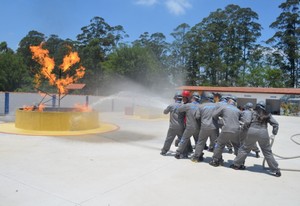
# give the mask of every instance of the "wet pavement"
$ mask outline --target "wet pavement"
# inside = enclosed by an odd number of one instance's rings
[[[256,158],[254,153],[250,154],[246,161],[247,170],[239,171],[228,168],[235,156],[224,151],[225,166],[213,167],[207,163],[211,160],[212,152],[205,151],[204,162],[194,163],[187,159],[176,160],[173,156],[176,148],[173,144],[169,155],[163,157],[159,154],[168,129],[168,118],[152,119],[142,119],[131,116],[126,116],[122,113],[101,113],[100,118],[105,121],[119,126],[119,130],[106,133],[75,136],[33,136],[0,133],[0,205],[10,206],[134,206],[187,205],[221,205],[225,206],[244,205],[281,205],[298,206],[300,202],[300,172],[290,170],[300,170],[300,158],[292,159],[276,158],[282,170],[282,176],[278,178],[270,175],[267,170],[262,167],[263,157]],[[300,117],[292,117],[274,116],[280,125],[273,147],[273,153],[285,157],[300,156],[300,128]],[[4,125],[8,118],[0,117],[0,128]]]

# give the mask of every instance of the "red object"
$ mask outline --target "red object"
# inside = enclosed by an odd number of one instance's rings
[[[182,92],[182,96],[185,97],[190,97],[190,92],[186,90],[185,90]]]

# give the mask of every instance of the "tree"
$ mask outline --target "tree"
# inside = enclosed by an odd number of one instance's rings
[[[299,76],[300,54],[299,50],[300,38],[300,23],[299,4],[299,0],[288,0],[278,6],[284,11],[277,17],[276,21],[271,24],[270,27],[278,30],[271,38],[267,40],[267,43],[272,44],[275,49],[280,53],[283,53],[283,60],[284,64],[280,66],[283,72],[284,73],[288,73],[290,78],[288,84],[285,86],[292,87],[299,87]]]
[[[32,68],[35,63],[32,59],[32,54],[30,50],[30,46],[36,46],[40,44],[45,41],[46,41],[46,37],[44,34],[34,30],[30,31],[29,31],[27,35],[23,38],[21,40],[19,44],[19,46],[17,50],[17,54],[24,58],[24,63],[29,67],[27,68]]]
[[[187,34],[190,30],[190,26],[188,24],[184,23],[177,26],[174,30],[171,34],[171,35],[174,39],[174,40],[170,45],[170,54],[168,57],[168,69],[169,75],[171,82],[172,83],[176,86],[181,86],[179,85],[185,84],[186,73],[187,67],[188,50]]]
[[[30,31],[29,31],[27,35],[23,38],[21,40],[19,44],[19,46],[16,53],[22,60],[24,64],[28,74],[30,74],[29,76],[33,77],[40,69],[40,67],[32,58],[32,54],[30,50],[30,46],[36,46],[40,44],[46,40],[46,36],[44,34],[34,30]],[[31,87],[34,83],[33,82],[33,78],[31,78],[32,82],[32,83]]]
[[[105,62],[106,57],[99,46],[99,39],[92,39],[86,46],[80,47],[79,51],[80,57],[81,57],[83,66],[86,68],[86,72],[84,77],[83,77],[82,81],[86,83],[86,85],[84,89],[85,92],[91,94],[100,94],[102,95],[101,87],[103,86],[104,78],[103,73],[103,69],[101,63]]]
[[[81,34],[77,35],[77,40],[81,46],[88,45],[92,40],[97,39],[99,40],[98,44],[101,49],[105,54],[109,54],[113,49],[114,47],[118,45],[118,42],[127,36],[123,29],[123,27],[119,25],[117,26],[111,26],[107,23],[105,21],[103,18],[97,16],[90,20],[90,24],[81,28],[82,32]]]
[[[255,22],[258,18],[258,15],[249,8],[241,8],[236,5],[228,5],[224,10],[218,9],[193,27],[191,29],[186,36],[188,37],[189,47],[188,68],[188,75],[189,83],[192,84],[232,86],[236,85],[245,84],[243,79],[245,74],[249,57],[251,55],[251,51],[255,46],[256,39],[260,36],[260,32],[261,26]],[[242,81],[239,81],[240,74],[242,74]]]
[[[9,48],[6,42],[1,42],[0,45],[0,54],[3,53],[9,53],[7,52],[13,53],[13,50]]]
[[[205,18],[199,23],[194,26],[191,31],[193,31],[192,35],[196,42],[192,41],[189,46],[194,49],[192,53],[196,53],[191,57],[192,61],[196,61],[196,67],[194,67],[194,72],[198,72],[199,74],[200,81],[202,85],[224,85],[224,62],[223,58],[224,54],[224,44],[226,36],[227,20],[224,12],[220,8],[216,12],[212,12],[207,18]]]
[[[109,55],[108,60],[103,63],[105,74],[105,85],[110,86],[114,84],[118,83],[124,80],[128,79],[146,87],[150,89],[156,89],[161,88],[161,83],[165,83],[167,78],[162,67],[160,63],[152,52],[152,51],[147,48],[136,45],[132,46],[123,45],[123,46],[117,49],[116,51]]]
[[[166,41],[166,38],[164,34],[159,32],[151,34],[151,35],[147,32],[145,32],[141,35],[140,35],[139,39],[133,42],[133,45],[142,47],[147,48],[155,55],[158,60],[159,61],[163,64],[165,63],[169,47],[169,45]]]
[[[83,81],[88,82],[84,90],[89,93],[93,93],[99,89],[103,84],[103,70],[101,64],[103,62],[106,60],[107,56],[115,50],[120,40],[127,36],[123,29],[123,27],[119,25],[117,26],[110,26],[103,18],[99,17],[95,17],[90,20],[90,24],[81,28],[82,32],[81,34],[77,35],[77,41],[76,46],[78,47],[80,56],[82,58],[82,62],[83,66],[87,69],[85,77],[84,76]]]
[[[28,69],[27,71],[26,67],[23,62],[21,57],[14,53],[12,49],[8,48],[6,42],[1,42],[0,45],[0,91],[27,91],[31,89],[32,89],[30,82],[31,79],[28,74]]]
[[[230,5],[226,6],[224,12],[226,16],[226,21],[227,27],[225,31],[224,54],[224,58],[228,73],[227,72],[225,80],[231,82],[230,85],[245,85],[244,77],[246,73],[247,63],[252,50],[256,45],[255,43],[257,39],[261,34],[260,32],[261,28],[260,24],[259,24],[254,21],[258,20],[258,15],[253,11],[249,8],[242,8],[236,5]]]

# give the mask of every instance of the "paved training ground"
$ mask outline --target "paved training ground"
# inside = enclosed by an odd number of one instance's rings
[[[256,159],[253,154],[249,156],[246,161],[247,171],[238,171],[228,168],[234,158],[232,154],[224,153],[225,165],[215,168],[207,164],[211,159],[212,153],[205,151],[205,162],[195,164],[188,159],[177,160],[172,156],[163,156],[159,155],[168,127],[168,118],[162,119],[140,119],[118,113],[101,113],[101,119],[119,126],[119,130],[107,133],[72,136],[45,136],[5,134],[0,133],[0,205],[7,206],[138,206],[183,205],[187,206],[200,205],[218,206],[251,205],[265,205],[275,206],[279,205],[298,206],[300,202],[300,172],[282,171],[282,177],[278,178],[270,175],[262,166],[263,157]],[[300,156],[300,147],[289,138],[293,135],[299,134],[300,117],[291,117],[275,116],[280,125],[279,131],[274,143],[273,152],[279,155],[287,157]],[[300,170],[300,159],[284,160],[277,158],[281,168]],[[300,136],[295,136],[294,139],[299,142]],[[172,146],[171,150],[174,152],[176,148]],[[6,121],[2,116],[2,123]],[[6,125],[0,123],[0,127]]]

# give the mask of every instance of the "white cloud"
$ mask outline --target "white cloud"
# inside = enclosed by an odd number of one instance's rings
[[[165,1],[166,6],[170,12],[176,15],[178,15],[185,14],[186,10],[186,9],[191,8],[192,5],[190,4],[189,0],[166,0],[166,3]]]
[[[157,3],[159,1],[157,0],[136,0],[135,3],[141,5],[151,6]]]
[[[135,3],[139,5],[147,6],[160,5],[164,4],[170,13],[177,15],[180,15],[185,14],[185,13],[187,9],[192,7],[190,0],[135,0]]]

